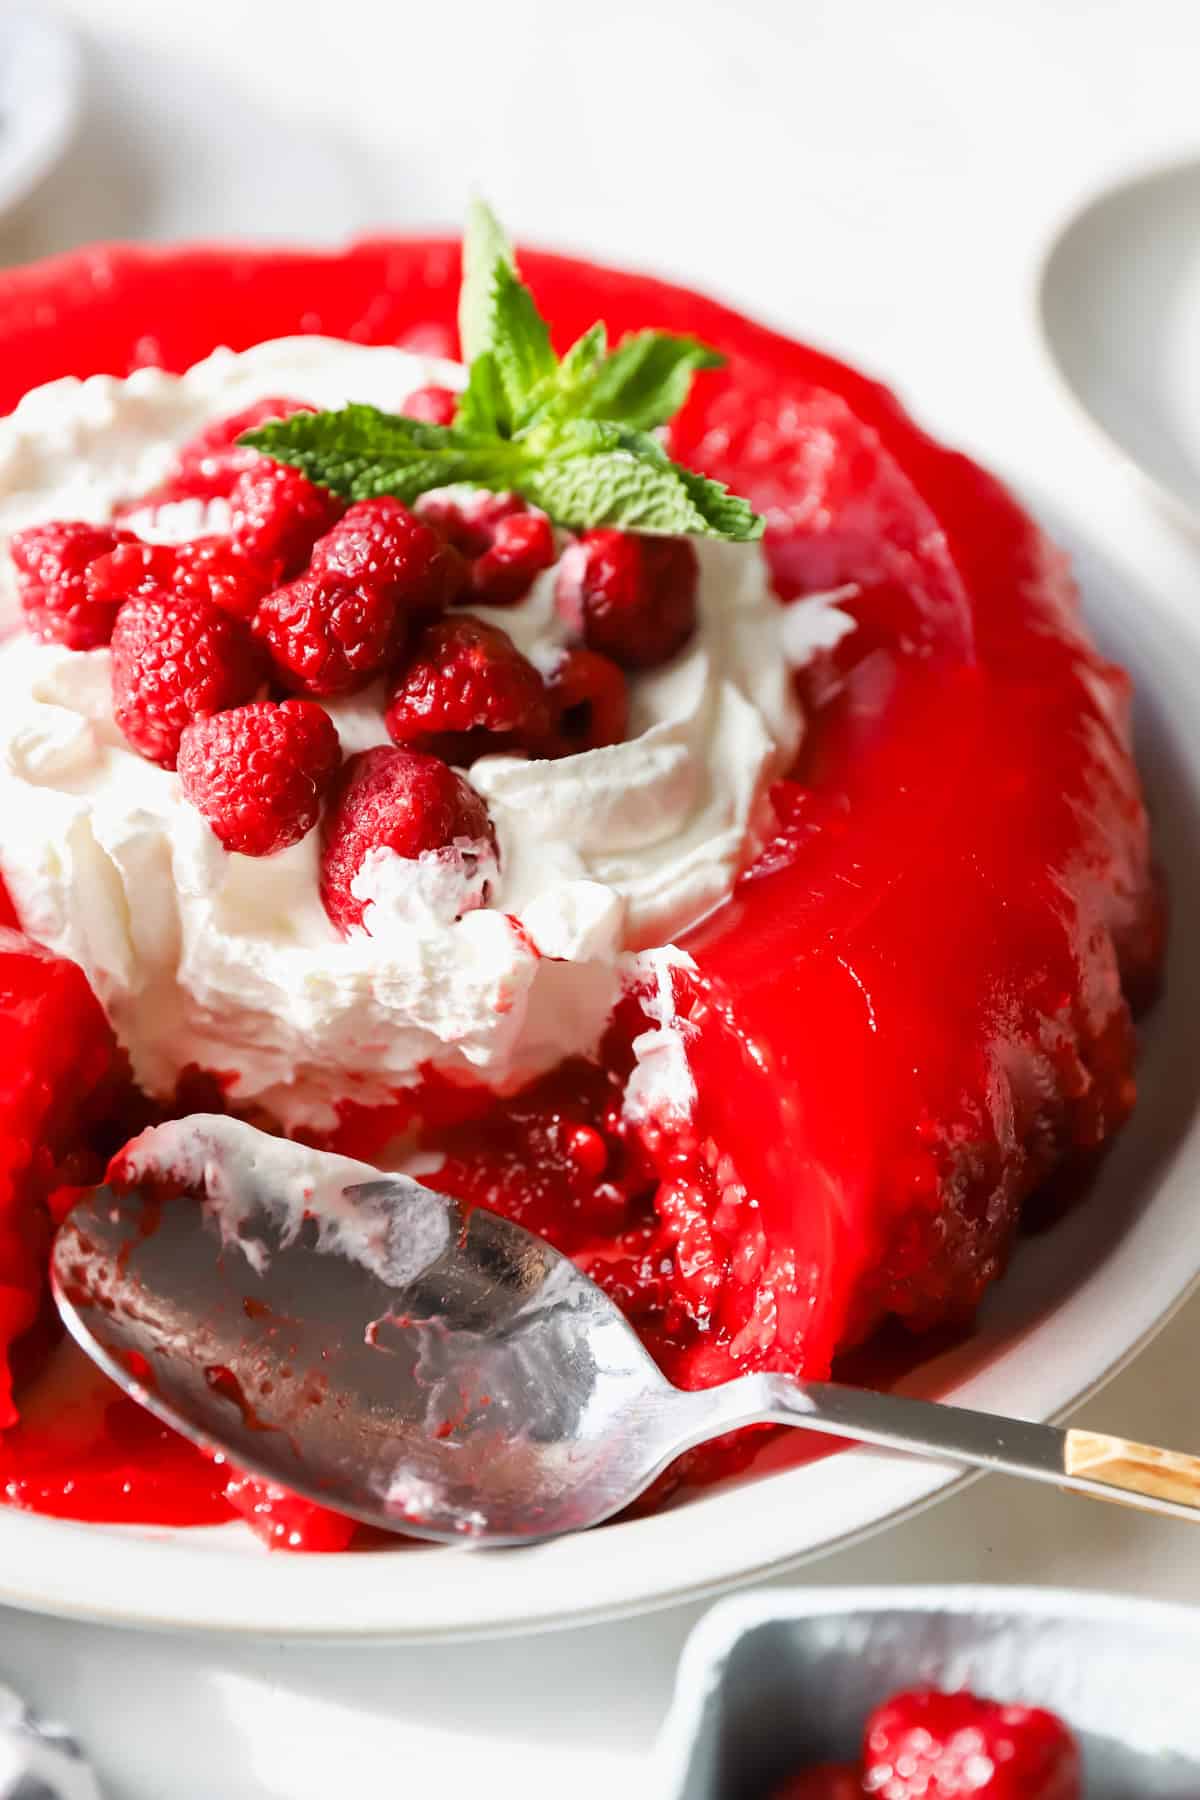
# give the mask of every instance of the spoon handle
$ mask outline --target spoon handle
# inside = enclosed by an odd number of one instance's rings
[[[908,1396],[773,1375],[761,1378],[768,1394],[770,1421],[844,1436],[858,1441],[1022,1477],[1167,1516],[1200,1520],[1200,1457],[1146,1445],[1104,1434],[1008,1418]]]

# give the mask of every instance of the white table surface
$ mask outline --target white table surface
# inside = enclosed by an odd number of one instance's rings
[[[1186,607],[1200,586],[1200,560],[1130,487],[1052,384],[1038,350],[1029,301],[1039,250],[1066,207],[1114,172],[1197,149],[1195,88],[1200,16],[1191,0],[1005,0],[757,0],[585,8],[564,0],[459,1],[453,8],[268,0],[72,0],[86,43],[91,107],[76,151],[21,219],[0,229],[0,261],[19,261],[90,237],[219,234],[335,239],[373,225],[455,224],[471,187],[484,189],[517,234],[690,279],[886,374],[934,428],[1022,478],[1086,527],[1113,562]],[[653,1793],[646,1762],[684,1636],[702,1609],[690,1606],[647,1619],[500,1645],[332,1652],[267,1642],[230,1646],[123,1633],[0,1612],[0,1675],[82,1729],[118,1800],[313,1800],[387,1781],[386,1792],[558,1794]],[[1059,1582],[1200,1600],[1200,1536],[995,1478],[869,1543],[808,1568],[809,1581],[976,1580]],[[1140,1437],[1188,1445],[1200,1437],[1194,1397],[1200,1338],[1199,1300],[1081,1416]]]

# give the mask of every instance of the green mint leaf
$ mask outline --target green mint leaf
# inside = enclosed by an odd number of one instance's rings
[[[471,363],[467,386],[459,398],[454,427],[471,434],[485,436],[501,436],[501,422],[507,419],[507,403],[494,356],[490,351],[479,354]]]
[[[685,404],[695,372],[721,366],[726,359],[696,339],[647,329],[626,337],[606,358],[595,373],[582,408],[585,416],[617,422],[636,430],[647,431],[667,423]]]
[[[491,210],[480,198],[470,201],[464,234],[462,257],[463,270],[458,313],[459,332],[463,359],[468,365],[493,347],[493,286],[496,267],[501,264],[511,269],[514,265],[513,253],[507,235]]]
[[[538,312],[532,295],[508,264],[496,263],[493,280],[492,342],[490,346],[507,406],[506,421],[509,431],[520,429],[536,408],[539,390],[557,375],[558,362],[551,345],[548,327]]]
[[[475,364],[489,356],[494,367],[461,405],[458,422],[465,427],[510,436],[524,425],[545,396],[558,368],[548,329],[530,293],[517,274],[512,248],[501,226],[485,203],[476,199],[470,208],[463,250],[463,275],[459,311],[459,327],[463,353],[474,383]]]
[[[632,334],[610,352],[602,322],[583,334],[560,362],[532,295],[517,273],[510,243],[491,210],[480,200],[471,205],[464,241],[459,327],[469,375],[452,427],[442,427],[360,405],[267,423],[238,439],[351,500],[391,495],[410,503],[429,489],[462,483],[523,493],[562,524],[581,529],[599,525],[745,541],[760,536],[764,524],[747,503],[712,481],[672,462],[652,433],[684,404],[695,372],[720,365],[724,359],[694,338],[650,330]]]
[[[705,535],[736,542],[755,541],[762,537],[765,526],[765,517],[756,513],[748,501],[728,489],[724,484],[701,475],[683,465],[673,462],[669,466],[687,490],[693,506],[706,522]]]
[[[566,397],[577,394],[582,396],[588,392],[607,355],[607,332],[604,324],[600,321],[577,339],[562,359],[558,369],[557,386],[559,393]]]
[[[582,415],[586,409],[587,396],[607,353],[607,335],[604,323],[598,323],[581,336],[549,373],[543,376],[529,394],[521,433],[541,441],[547,431]]]
[[[606,525],[625,529],[718,537],[740,542],[760,537],[764,523],[746,502],[724,487],[670,461],[653,438],[599,421],[581,421],[561,432],[557,446],[524,472],[520,490],[559,522],[577,529]]]
[[[242,435],[239,441],[302,471],[310,480],[354,501],[391,494],[408,504],[430,489],[464,481],[496,490],[520,487],[525,455],[519,447],[500,438],[472,435],[458,426],[444,427],[383,412],[369,405],[353,404],[336,411],[294,415],[288,420],[269,422]]]
[[[671,461],[653,437],[604,421],[583,419],[545,427],[539,434],[513,440],[470,433],[460,425],[442,427],[357,404],[332,412],[294,415],[244,433],[239,441],[301,470],[308,478],[353,501],[390,494],[410,504],[427,490],[457,483],[521,492],[561,524],[579,529],[600,525],[746,541],[761,536],[763,522],[746,502],[718,484]]]

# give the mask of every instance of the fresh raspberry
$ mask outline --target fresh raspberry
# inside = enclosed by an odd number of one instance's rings
[[[229,1504],[270,1548],[276,1550],[336,1553],[348,1548],[358,1529],[355,1521],[270,1482],[235,1471],[225,1486],[224,1495]]]
[[[174,545],[128,541],[89,565],[85,581],[91,602],[119,607],[124,601],[165,590],[181,598],[207,598],[244,620],[252,619],[259,603],[272,584],[270,570],[246,557],[228,538],[213,535]]]
[[[551,748],[554,755],[567,755],[620,742],[627,733],[629,713],[628,687],[623,672],[611,659],[591,650],[579,648],[566,651],[546,678],[546,688],[553,716]]]
[[[503,629],[467,615],[455,615],[427,625],[388,700],[384,723],[394,742],[439,755],[464,767],[481,754],[509,750],[535,750],[545,742],[550,729],[550,712],[541,676]]]
[[[262,667],[256,647],[246,625],[208,600],[180,598],[160,593],[133,599],[121,608],[112,637],[112,686],[115,720],[129,742],[149,759],[174,768],[183,730],[194,720],[250,701],[262,682]]]
[[[236,443],[242,434],[271,420],[281,420],[314,409],[305,403],[290,398],[273,396],[253,403],[236,413],[206,426],[185,443],[179,454],[176,473],[153,499],[206,498],[229,497],[239,474],[263,461],[259,452]]]
[[[247,406],[235,413],[206,425],[184,444],[179,453],[179,468],[184,470],[202,465],[212,455],[237,447],[237,440],[246,432],[272,420],[283,420],[301,412],[310,412],[314,410],[310,404],[288,397],[268,396]],[[245,467],[259,453],[247,449]]]
[[[287,579],[303,569],[318,538],[327,532],[344,511],[344,502],[330,491],[313,483],[296,468],[257,457],[255,463],[238,476],[230,494],[230,534],[236,547],[255,562],[271,567],[278,579]]]
[[[524,599],[537,575],[552,565],[556,555],[553,529],[546,514],[531,511],[507,516],[497,520],[492,531],[490,546],[470,564],[471,597],[478,603],[495,606],[514,605]]]
[[[369,850],[387,847],[402,857],[414,859],[427,852],[459,847],[471,854],[485,845],[495,852],[495,837],[485,800],[439,758],[383,745],[348,758],[322,819],[320,890],[329,919],[345,933],[362,924],[364,905],[350,890]]]
[[[1052,1800],[1079,1800],[1081,1775],[1078,1748],[1066,1726],[1054,1715],[1041,1709],[995,1703],[962,1691],[950,1694],[920,1689],[893,1697],[870,1716],[865,1732],[863,1787],[878,1800]]]
[[[353,584],[365,583],[383,590],[407,613],[439,613],[458,594],[466,578],[460,556],[438,533],[391,496],[355,503],[313,549],[309,572]]]
[[[124,533],[122,542],[109,552],[92,561],[86,570],[85,582],[88,598],[94,605],[111,607],[115,613],[127,600],[170,589],[173,584],[176,566],[176,554],[173,546],[143,542],[131,533]]]
[[[181,447],[174,470],[151,492],[126,500],[117,512],[122,517],[186,500],[208,501],[229,498],[240,474],[266,460],[254,449],[238,445],[236,439],[244,432],[273,419],[283,419],[312,408],[303,402],[272,396],[203,428]]]
[[[58,521],[24,529],[12,536],[9,547],[16,574],[19,597],[30,631],[37,637],[83,651],[109,643],[119,606],[94,600],[87,587],[87,573],[93,562],[134,539],[130,532],[78,521]]]
[[[797,1773],[771,1792],[771,1800],[863,1800],[864,1790],[858,1771],[852,1765],[825,1763]]]
[[[247,554],[228,538],[220,536],[205,536],[175,546],[174,591],[182,597],[209,600],[247,623],[253,620],[260,602],[271,589],[274,582],[271,569]]]
[[[323,801],[342,758],[338,734],[326,710],[313,702],[291,699],[282,703],[256,702],[213,715],[188,726],[182,734],[177,765],[184,794],[199,809],[226,850],[252,856],[266,856],[301,841],[316,824]]]
[[[458,405],[458,395],[453,391],[444,387],[433,385],[416,390],[410,394],[400,410],[405,416],[422,421],[442,426],[451,426],[454,422]]]
[[[433,526],[445,540],[466,557],[474,558],[486,553],[492,543],[495,530],[502,520],[528,513],[528,505],[519,495],[508,492],[494,493],[484,489],[465,494],[435,491],[422,496],[415,504],[419,516]]]
[[[452,492],[430,493],[416,503],[421,518],[431,523],[448,544],[470,561],[468,593],[463,595],[483,604],[512,605],[524,598],[537,574],[551,566],[555,558],[554,533],[546,514],[532,510],[518,494],[480,491],[464,495]]]
[[[665,663],[681,649],[695,630],[698,564],[694,548],[687,538],[651,536],[604,528],[587,531],[564,554],[555,590],[560,615],[589,648],[603,652],[625,668],[644,669]]]
[[[348,694],[361,688],[395,662],[407,635],[407,620],[389,589],[367,582],[354,584],[310,572],[269,594],[259,608],[253,628],[269,654],[277,679],[291,691],[325,697]]]

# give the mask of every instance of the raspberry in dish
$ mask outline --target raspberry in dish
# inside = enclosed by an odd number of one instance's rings
[[[383,674],[401,655],[407,634],[407,620],[391,591],[370,582],[351,582],[310,570],[266,595],[255,615],[254,630],[269,659],[275,680],[289,691],[326,698],[352,694]]]
[[[346,764],[323,818],[320,878],[321,897],[332,924],[345,934],[359,927],[374,935],[367,909],[378,904],[374,889],[380,859],[394,871],[398,863],[406,879],[411,865],[433,864],[437,882],[445,870],[462,886],[451,916],[485,902],[496,859],[495,835],[485,803],[464,778],[438,757],[402,747],[380,747],[355,754]],[[472,899],[467,898],[477,877],[479,884]]]
[[[546,673],[545,681],[552,717],[552,739],[558,753],[566,754],[620,742],[627,734],[629,719],[628,685],[620,667],[602,654],[581,648],[566,649]]]
[[[502,628],[462,613],[430,623],[412,646],[386,699],[385,726],[394,743],[425,749],[458,766],[467,766],[481,756],[511,750],[536,753],[551,732],[551,704],[543,677]]]
[[[260,603],[273,586],[271,569],[237,548],[229,537],[213,535],[175,544],[149,543],[130,535],[111,552],[90,562],[86,572],[87,596],[91,603],[112,607],[114,615],[126,601],[166,590],[176,598],[208,600],[246,622],[252,621]]]
[[[695,628],[698,571],[692,546],[687,539],[639,536],[607,528],[585,532],[564,557],[555,594],[560,612],[578,641],[628,668],[651,668],[668,661],[685,645]]]
[[[164,480],[147,494],[139,492],[133,510],[144,510],[147,505],[162,506],[181,501],[207,502],[213,500],[228,501],[241,474],[257,464],[254,452],[238,445],[239,436],[271,419],[286,419],[306,407],[288,397],[266,396],[193,432],[180,447]]]
[[[956,1800],[978,1794],[985,1800],[1081,1800],[1079,1750],[1071,1733],[1057,1716],[1043,1709],[1003,1704],[965,1692],[946,1693],[925,1689],[897,1695],[873,1712],[864,1731],[863,1779],[866,1790],[888,1800]]]
[[[265,596],[257,611],[255,626],[281,683],[294,691],[327,697],[352,693],[399,663],[413,628],[422,618],[438,614],[458,590],[464,577],[458,552],[396,500],[387,496],[354,504],[313,544],[306,569],[297,579]]]
[[[843,366],[672,287],[532,256],[523,267],[564,348],[592,324],[597,291],[614,341],[648,323],[701,336],[730,359],[702,376],[669,431],[669,453],[748,498],[769,522],[764,546],[556,527],[552,563],[528,499],[447,491],[399,501],[443,546],[445,577],[373,637],[340,627],[320,584],[373,582],[374,527],[353,567],[321,568],[356,506],[305,547],[308,615],[285,632],[275,586],[230,608],[274,654],[271,696],[227,700],[218,720],[292,690],[330,716],[349,770],[414,752],[389,737],[389,702],[421,688],[414,648],[458,619],[499,630],[542,685],[549,734],[514,744],[493,692],[464,729],[484,732],[454,773],[485,811],[496,849],[486,884],[417,831],[404,855],[394,811],[361,840],[383,875],[364,899],[361,866],[325,886],[373,915],[331,919],[320,897],[326,826],[259,857],[226,849],[176,776],[122,737],[109,699],[112,651],[16,635],[0,652],[12,722],[0,728],[1,869],[25,931],[84,971],[145,1095],[164,1111],[194,1068],[218,1077],[230,1108],[374,1162],[411,1151],[442,1186],[517,1216],[570,1251],[618,1298],[673,1378],[695,1385],[761,1367],[820,1373],[889,1316],[919,1329],[966,1320],[1005,1262],[1027,1200],[1059,1167],[1093,1158],[1127,1116],[1135,1095],[1131,1005],[1151,992],[1162,945],[1146,818],[1128,744],[1128,681],[1090,645],[1067,569],[1026,515],[988,475],[924,437],[886,392]],[[462,389],[460,370],[389,346],[451,324],[458,291],[449,247],[412,243],[305,263],[326,337],[296,336],[294,267],[265,252],[241,257],[236,320],[198,299],[224,289],[222,255],[112,253],[104,337],[67,287],[57,290],[54,336],[13,317],[7,399],[70,366],[125,368],[149,312],[171,315],[170,366],[34,396],[0,427],[26,468],[23,517],[0,500],[4,532],[81,517],[80,486],[54,457],[64,411],[88,468],[89,528],[182,544],[217,537],[252,564],[258,547],[231,540],[233,489],[255,465],[222,422],[282,394],[316,410],[356,402],[397,409],[422,388]],[[192,1465],[129,1504],[127,1517],[171,1517],[240,1505],[273,1532],[261,1494],[221,1497],[210,1472]],[[180,449],[212,428],[210,458],[239,458],[189,494]],[[519,593],[490,585],[498,540],[526,556]],[[360,664],[323,696],[308,683],[328,658]],[[452,680],[440,699],[446,720],[467,693]],[[223,333],[254,348],[206,355]]]
[[[470,594],[477,604],[492,606],[513,605],[525,598],[537,576],[555,564],[556,556],[553,529],[545,514],[531,510],[499,519],[492,529],[488,546],[470,564]]]
[[[280,704],[260,702],[220,711],[184,728],[177,765],[184,795],[204,816],[225,850],[253,856],[268,856],[301,841],[315,826],[342,759],[339,737],[329,715],[315,702],[291,699]]]
[[[466,559],[462,598],[472,605],[511,606],[526,598],[537,576],[555,564],[557,554],[552,526],[546,514],[530,507],[518,494],[481,491],[451,492],[429,494],[417,502],[420,516],[435,527],[444,541]]]
[[[37,637],[82,651],[109,643],[122,599],[92,590],[87,579],[93,563],[108,558],[122,543],[132,543],[132,533],[79,521],[63,520],[30,527],[11,536],[9,550],[19,598],[29,630]]]
[[[188,725],[249,701],[263,682],[263,668],[256,646],[244,623],[213,602],[159,591],[131,599],[120,608],[111,641],[112,714],[115,723],[136,751],[168,768],[174,768],[183,731]]]
[[[507,518],[524,515],[528,510],[527,504],[519,495],[509,492],[494,493],[486,490],[465,489],[423,495],[416,503],[417,511],[422,518],[435,526],[441,536],[464,556],[473,560],[485,554],[493,542],[496,529]]]
[[[893,1696],[875,1710],[866,1723],[861,1761],[848,1765],[827,1764],[797,1772],[774,1791],[773,1800],[853,1800],[853,1796],[874,1796],[882,1800],[1082,1800],[1080,1752],[1074,1736],[1060,1718],[1045,1709],[1000,1703],[968,1692],[916,1689]]]
[[[386,594],[404,617],[415,619],[438,613],[457,596],[466,578],[460,556],[441,534],[392,497],[385,496],[352,504],[332,529],[314,546],[309,566],[312,573],[328,579],[372,587]]]
[[[252,562],[260,563],[281,579],[304,569],[317,541],[332,528],[345,509],[337,497],[308,481],[299,471],[259,459],[261,466],[251,466],[240,473],[229,494],[230,534],[234,547]]]

